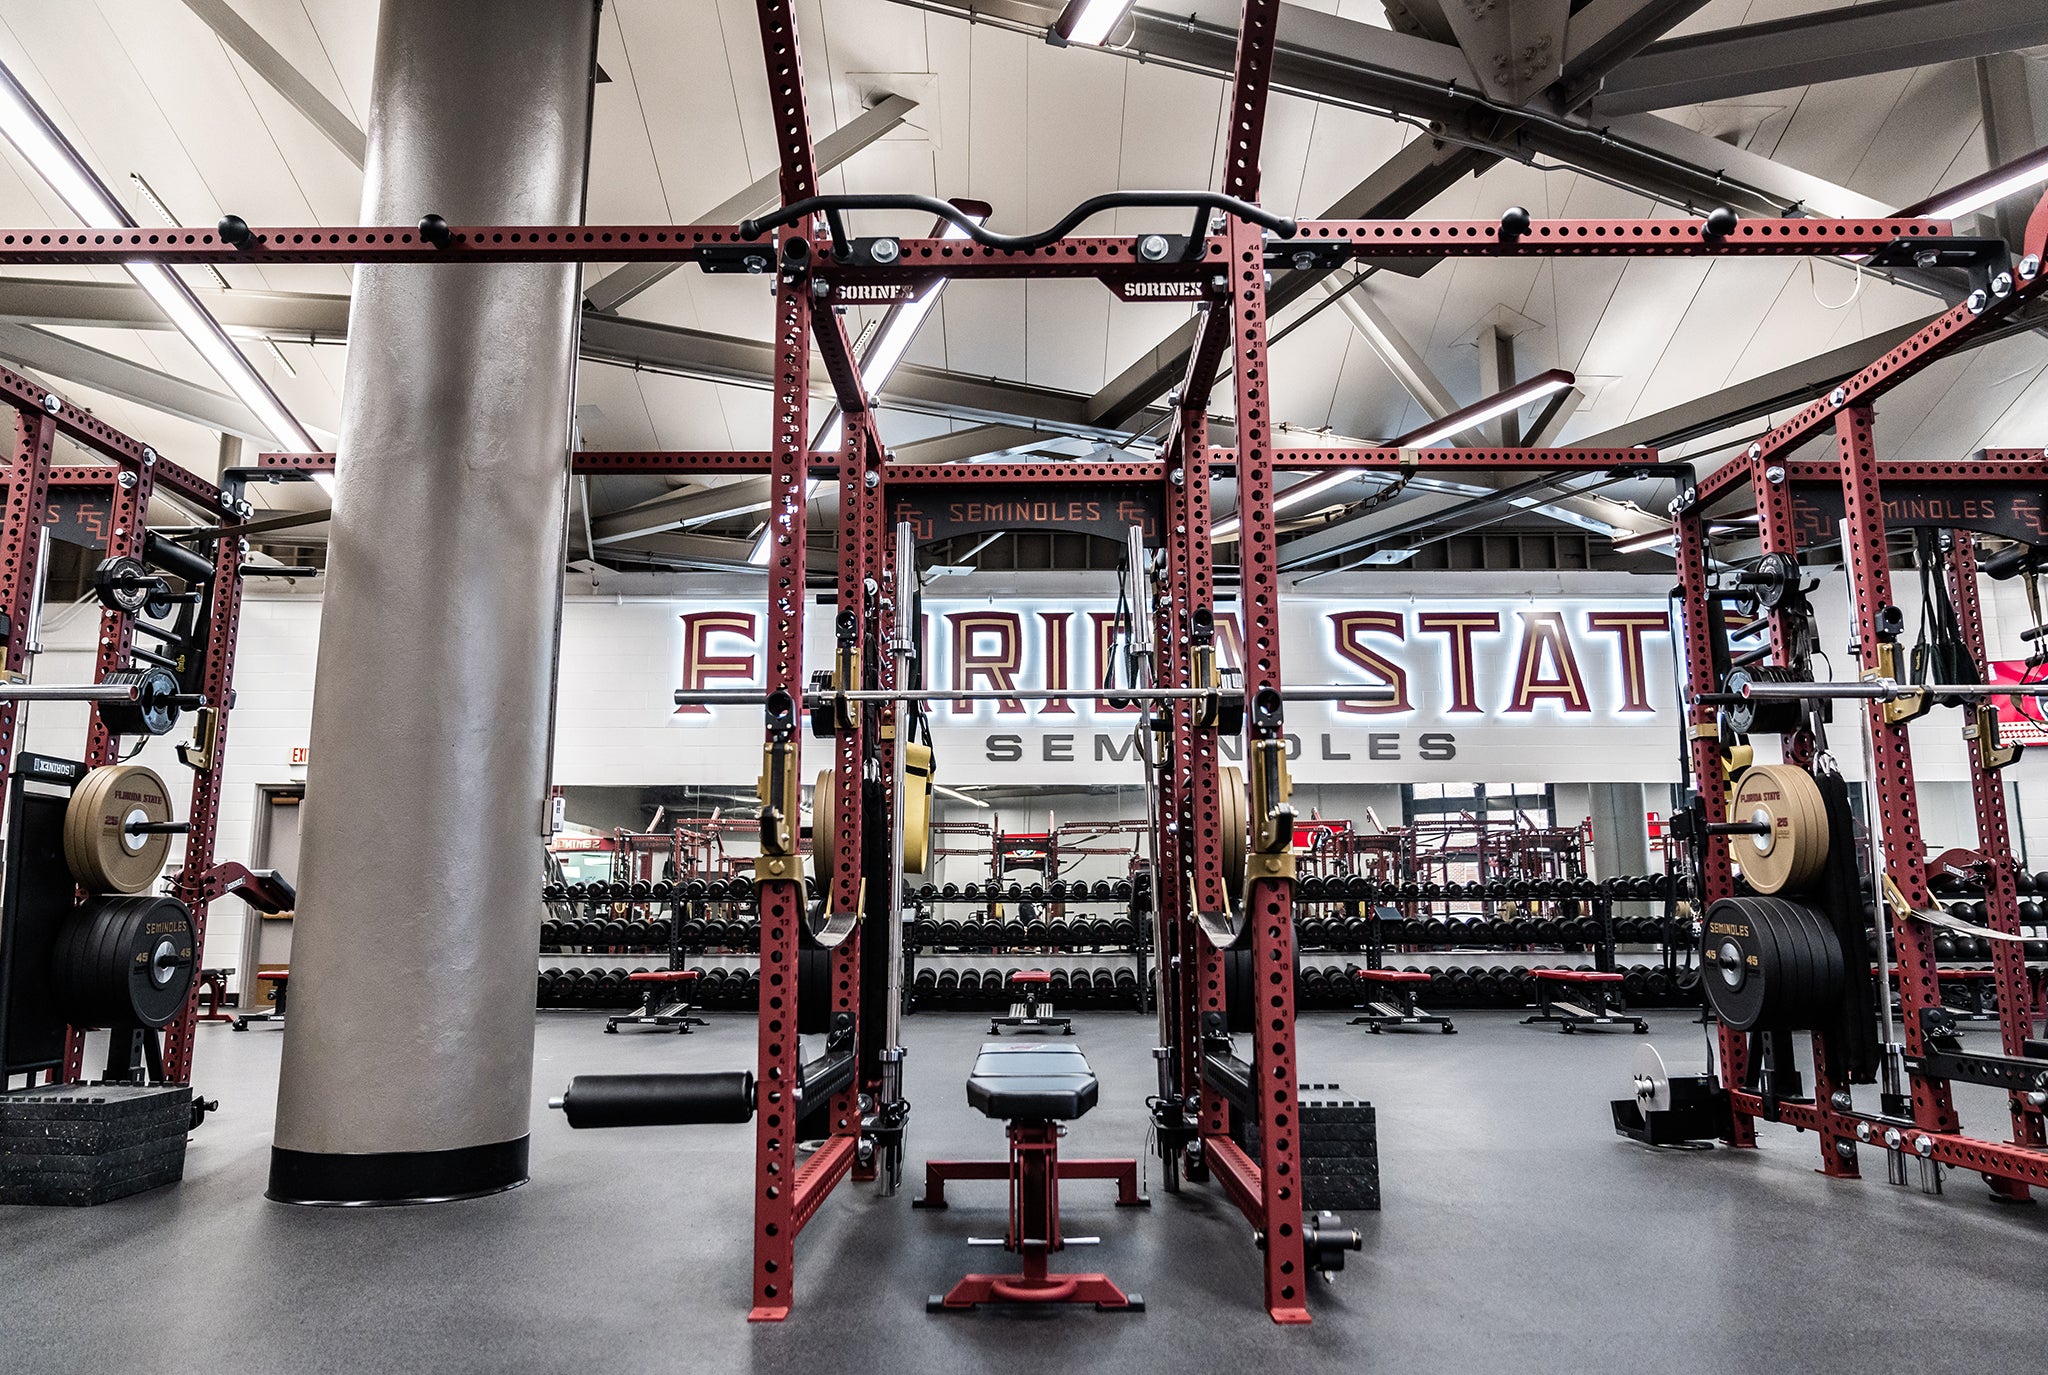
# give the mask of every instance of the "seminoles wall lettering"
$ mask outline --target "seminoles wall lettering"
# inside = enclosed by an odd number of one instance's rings
[[[1503,609],[1433,605],[1341,607],[1308,613],[1286,632],[1287,681],[1299,683],[1355,682],[1392,689],[1390,702],[1332,702],[1331,719],[1429,717],[1517,720],[1652,715],[1650,641],[1672,635],[1668,611],[1643,602],[1606,607],[1565,600]],[[1001,692],[1093,688],[1102,684],[1114,643],[1115,613],[1100,604],[1052,608],[1026,600],[1011,609],[938,607],[928,620],[926,681],[956,689]],[[694,689],[759,683],[758,612],[710,610],[682,613],[680,686]],[[1115,722],[1137,709],[1057,697],[1040,701],[954,702],[939,713],[947,721],[1013,718],[1052,726],[1082,718]],[[1225,608],[1216,617],[1218,658],[1226,668],[1242,666],[1242,640],[1235,613]],[[702,718],[714,708],[684,707],[677,714]]]

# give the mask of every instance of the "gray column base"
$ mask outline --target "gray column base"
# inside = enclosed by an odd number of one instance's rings
[[[343,1207],[388,1206],[452,1201],[503,1192],[528,1181],[529,1137],[523,1136],[507,1141],[439,1151],[365,1153],[316,1153],[273,1147],[267,1197],[273,1201],[310,1206]]]

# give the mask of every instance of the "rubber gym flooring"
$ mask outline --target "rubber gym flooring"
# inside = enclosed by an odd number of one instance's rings
[[[1101,1269],[1148,1300],[1145,1314],[1047,1311],[927,1315],[923,1300],[969,1269],[1009,1269],[1003,1252],[964,1244],[1004,1230],[1004,1194],[997,1184],[955,1185],[950,1211],[912,1212],[908,1198],[843,1184],[799,1242],[795,1315],[779,1327],[746,1324],[752,1126],[572,1133],[544,1104],[573,1074],[750,1065],[753,1018],[722,1014],[693,1036],[601,1034],[601,1014],[549,1012],[539,1017],[532,1183],[491,1199],[401,1210],[304,1210],[262,1199],[282,1030],[201,1026],[199,1082],[223,1107],[193,1138],[183,1185],[85,1211],[0,1208],[0,1372],[516,1372],[1081,1370],[1451,1372],[1815,1372],[1899,1368],[2041,1372],[2048,1297],[2048,1208],[1994,1205],[1976,1177],[1949,1175],[1944,1198],[1884,1184],[1882,1155],[1866,1157],[1862,1183],[1822,1180],[1811,1138],[1771,1127],[1759,1151],[1651,1152],[1614,1136],[1607,1113],[1643,1037],[1520,1027],[1511,1013],[1461,1013],[1458,1034],[1367,1035],[1336,1014],[1313,1014],[1301,1027],[1303,1077],[1367,1095],[1378,1104],[1385,1211],[1353,1217],[1367,1243],[1333,1285],[1312,1290],[1313,1326],[1281,1330],[1263,1316],[1257,1258],[1242,1218],[1211,1184],[1166,1197],[1153,1173],[1150,1210],[1115,1210],[1108,1183],[1072,1183],[1063,1191],[1069,1235],[1100,1235],[1101,1245],[1067,1251],[1062,1269]],[[962,1080],[987,1024],[974,1015],[908,1017],[911,1160],[999,1154],[1003,1130],[966,1108]],[[1134,1014],[1084,1013],[1076,1037],[1104,1083],[1100,1107],[1073,1126],[1070,1152],[1143,1155],[1154,1024]],[[1701,1029],[1678,1013],[1653,1013],[1653,1038],[1677,1073],[1704,1063]],[[1999,1102],[1969,1090],[1965,1121],[1995,1131]]]

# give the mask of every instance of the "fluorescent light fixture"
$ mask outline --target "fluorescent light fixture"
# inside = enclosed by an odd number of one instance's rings
[[[1983,208],[2048,180],[2048,148],[2042,148],[1902,209],[1896,213],[1940,220],[1950,220]]]
[[[992,805],[988,802],[946,786],[933,783],[932,787],[933,791],[978,808],[987,809]]]
[[[934,307],[948,280],[942,277],[933,282],[921,297],[892,304],[876,330],[862,332],[867,344],[860,354],[858,369],[862,392],[877,397]],[[843,444],[844,422],[840,407],[834,403],[811,445],[814,452],[836,450]],[[748,557],[754,567],[768,564],[773,521],[762,531]],[[935,231],[938,238],[955,240],[969,238],[968,230],[951,220],[941,220]],[[953,201],[977,225],[985,221],[991,208],[981,202]],[[806,483],[805,502],[815,498],[820,484],[814,479]]]
[[[285,408],[214,319],[195,298],[185,284],[162,265],[153,263],[128,263],[126,269],[213,370],[231,388],[279,444],[298,452],[314,452],[318,447]]]
[[[1388,447],[1404,449],[1433,447],[1499,417],[1509,414],[1537,399],[1575,385],[1575,375],[1563,369],[1552,369],[1389,442]],[[1276,514],[1328,493],[1364,473],[1365,469],[1337,469],[1296,484],[1274,496],[1273,510]],[[1241,523],[1234,515],[1212,527],[1212,541],[1219,542],[1236,537]]]
[[[1048,40],[1058,45],[1077,44],[1088,46],[1102,46],[1131,8],[1134,0],[1068,0],[1065,8],[1048,33]]]
[[[171,211],[149,182],[138,172],[130,172],[129,178],[145,201],[166,225],[173,227],[183,227],[181,222]],[[203,268],[218,289],[225,292],[231,290],[230,284],[213,264],[203,264]],[[270,347],[280,363],[285,362],[273,343]],[[296,377],[296,372],[286,363],[286,369]]]
[[[1662,545],[1675,543],[1676,535],[1673,530],[1663,529],[1613,540],[1611,548],[1617,553],[1626,553],[1646,551]]]
[[[282,448],[304,453],[318,448],[182,279],[160,264],[125,263],[128,272]],[[131,217],[4,65],[0,65],[0,130],[86,227],[108,229],[135,227]]]

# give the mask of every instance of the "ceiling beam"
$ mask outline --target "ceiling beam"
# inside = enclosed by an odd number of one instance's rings
[[[1315,101],[1442,123],[1447,142],[1461,142],[1518,162],[1552,158],[1666,201],[1703,211],[1723,204],[1746,213],[1778,215],[1795,206],[1835,217],[1883,214],[1893,208],[1671,123],[1643,114],[1594,126],[1548,96],[1521,110],[1484,94],[1463,55],[1455,47],[1292,5],[1282,5],[1272,84],[1274,89]],[[1164,62],[1227,80],[1233,69],[1236,35],[1233,28],[1140,9],[1132,14],[1132,36],[1125,46],[1106,50],[1132,60]],[[928,10],[1040,32],[1058,7],[1017,0],[898,0]],[[1567,65],[1563,87],[1592,74]]]
[[[593,519],[591,530],[594,544],[601,546],[768,508],[771,497],[769,480],[764,477],[748,477],[720,486],[679,491]]]
[[[1320,218],[1351,219],[1383,218],[1396,219],[1410,216],[1464,176],[1479,174],[1499,160],[1493,154],[1421,137],[1411,141],[1338,200]],[[1123,424],[1174,388],[1182,378],[1199,329],[1200,317],[1194,315],[1097,392],[1088,405],[1088,415],[1102,424]],[[1268,318],[1307,294],[1329,274],[1313,268],[1280,273],[1268,295]],[[1410,259],[1410,265],[1432,261]]]
[[[1035,429],[1004,425],[981,425],[892,447],[889,454],[898,461],[917,463],[942,463],[964,461],[1016,447],[1044,437],[1043,432]]]
[[[918,102],[897,94],[888,94],[872,107],[819,141],[814,154],[819,175],[834,168],[899,126]],[[674,272],[682,263],[627,263],[594,282],[585,292],[586,305],[597,311],[609,313]],[[696,218],[696,224],[733,224],[781,205],[780,171],[766,176]]]
[[[1397,219],[1411,217],[1466,175],[1480,176],[1500,160],[1501,151],[1426,136],[1412,140],[1327,209],[1320,219]],[[1566,83],[1592,79],[1698,8],[1705,0],[1596,0],[1572,22],[1585,21],[1585,41],[1565,55],[1562,76]],[[1088,410],[1092,419],[1115,424],[1171,391],[1184,375],[1200,326],[1195,316],[1096,392]],[[1403,43],[1378,53],[1387,62],[1430,71],[1450,85],[1471,81],[1470,67],[1455,47],[1420,36],[1450,29],[1436,0],[1389,0],[1388,13]],[[1304,43],[1341,40],[1374,43],[1354,30],[1389,37],[1383,31],[1341,20],[1335,28],[1321,22],[1332,17],[1283,5],[1280,55],[1299,76],[1310,67]],[[1217,29],[1179,53],[1182,63],[1227,78],[1236,35]],[[1313,290],[1329,274],[1321,269],[1280,273],[1269,293],[1269,312],[1278,311]],[[951,7],[1017,17],[1032,6],[1012,0],[944,0]],[[1162,41],[1193,27],[1185,20],[1164,24],[1140,11],[1138,41]],[[1427,269],[1435,260],[1410,259],[1404,270]],[[1495,136],[1510,125],[1495,121]],[[1321,99],[1312,88],[1295,92]]]
[[[1579,439],[1577,443],[1586,447],[1670,447],[1711,435],[1780,410],[1795,409],[1879,359],[1928,323],[1921,321],[1889,329],[1680,404]]]
[[[166,329],[173,327],[142,290],[130,282],[96,282],[0,277],[0,317],[56,327]],[[337,295],[236,290],[231,292],[195,291],[215,319],[230,330],[252,332],[291,342],[345,342],[350,298]]]
[[[1488,95],[1515,106],[1524,105],[1562,76],[1571,0],[1516,0],[1512,4],[1480,5],[1453,3],[1443,10],[1455,39]]]
[[[223,0],[183,0],[186,5],[232,51],[304,117],[360,170],[366,161],[366,137],[363,131]]]
[[[1554,447],[1565,426],[1586,401],[1585,393],[1575,386],[1557,393],[1543,410],[1533,419],[1522,441],[1530,447]]]
[[[213,390],[42,329],[16,322],[0,322],[0,356],[18,367],[92,389],[211,429],[248,437],[266,446],[274,442],[267,427],[236,397]]]
[[[1683,37],[1654,44],[1608,74],[1590,108],[1599,115],[1632,114],[1974,58],[2048,43],[2048,6],[2004,0],[1874,0],[1868,3]]]
[[[2044,144],[2042,125],[2033,95],[2028,60],[2017,52],[2003,52],[1977,59],[1975,69],[1983,118],[1983,139],[1989,167],[2001,167],[2016,161]],[[2010,203],[1985,210],[1993,218],[1998,234],[2012,244],[2022,244],[2030,206]]]
[[[1598,88],[1606,72],[1635,55],[1706,4],[1708,0],[1591,0],[1571,16],[1566,37],[1566,79],[1561,85],[1562,104],[1573,109]]]
[[[1353,289],[1352,283],[1331,278],[1320,283],[1323,291],[1336,299],[1336,305],[1405,390],[1434,419],[1440,419],[1458,408],[1454,397],[1407,338],[1363,288]]]

